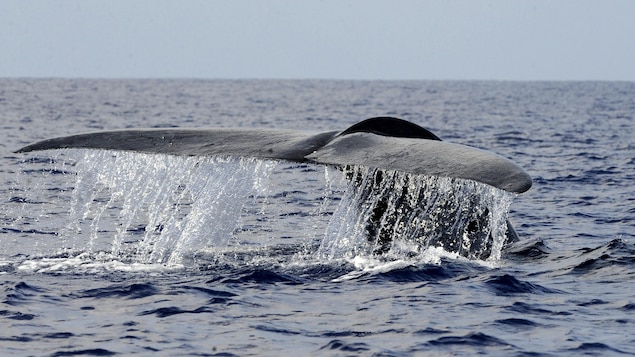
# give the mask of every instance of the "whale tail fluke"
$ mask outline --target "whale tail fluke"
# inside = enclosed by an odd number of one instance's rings
[[[402,171],[414,174],[456,178],[472,180],[515,193],[526,192],[531,186],[531,178],[524,170],[509,160],[496,154],[471,147],[442,141],[430,131],[416,124],[394,117],[377,117],[362,121],[340,132],[332,131],[319,133],[302,131],[259,129],[142,129],[96,132],[44,140],[18,149],[17,153],[45,150],[75,148],[118,150],[177,155],[200,156],[234,156],[284,160],[340,166],[357,165],[388,170]]]

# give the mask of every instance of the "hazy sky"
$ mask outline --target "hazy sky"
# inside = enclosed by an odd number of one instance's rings
[[[252,78],[401,79],[584,80],[635,80],[635,1],[631,0],[445,0],[433,1],[411,0],[199,0],[29,0],[0,0],[0,77],[126,77]]]

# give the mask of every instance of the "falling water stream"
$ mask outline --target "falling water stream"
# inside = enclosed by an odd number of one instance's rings
[[[319,261],[375,256],[384,259],[402,259],[437,250],[475,260],[497,261],[505,240],[507,214],[514,195],[473,181],[412,175],[404,173],[359,167],[335,168],[248,158],[190,157],[97,150],[62,150],[56,154],[42,174],[62,176],[75,184],[66,192],[70,207],[61,227],[52,227],[54,242],[40,258],[26,261],[22,266],[28,269],[63,269],[80,261],[83,266],[99,263],[118,264],[123,267],[138,266],[182,267],[194,264],[207,264],[230,252],[274,246],[279,243],[297,248],[291,259]],[[307,187],[294,187],[289,177],[308,176]],[[276,217],[285,217],[285,232],[274,231]],[[285,236],[306,237],[305,241],[284,240]]]

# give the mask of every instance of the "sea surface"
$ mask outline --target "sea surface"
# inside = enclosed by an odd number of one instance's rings
[[[209,356],[352,355],[375,356],[482,355],[507,356],[634,355],[635,347],[635,82],[346,81],[324,80],[162,80],[0,79],[0,356],[108,356],[112,355]],[[409,181],[438,196],[435,200],[461,200],[444,193],[453,184],[469,195],[484,196],[497,207],[502,222],[509,218],[519,236],[519,242],[495,250],[488,259],[465,258],[432,245],[418,245],[404,239],[385,254],[375,254],[364,237],[364,211],[354,187],[337,168],[302,163],[225,157],[185,157],[80,149],[14,154],[18,148],[46,138],[112,129],[229,127],[288,129],[317,131],[342,130],[359,121],[374,116],[394,116],[417,123],[447,141],[493,151],[514,161],[534,178],[529,192],[513,196],[478,184],[426,177]]]

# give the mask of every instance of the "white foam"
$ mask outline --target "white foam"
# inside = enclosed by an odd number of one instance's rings
[[[111,272],[161,272],[178,271],[186,268],[182,265],[172,264],[173,265],[161,264],[154,264],[134,262],[126,262],[121,260],[117,257],[107,253],[103,253],[92,254],[85,252],[71,257],[44,257],[25,260],[16,265],[15,269],[20,272],[27,273],[80,273],[91,274]]]

